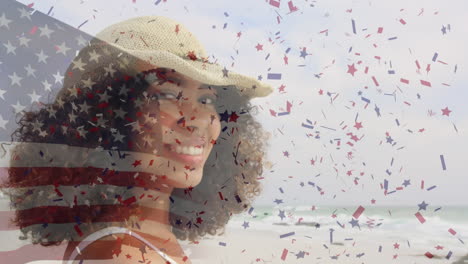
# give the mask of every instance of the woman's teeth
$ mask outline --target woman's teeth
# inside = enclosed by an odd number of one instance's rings
[[[174,150],[174,146],[172,144],[171,149],[171,150],[176,152],[176,153],[188,155],[199,155],[203,153],[203,147],[192,147],[194,146],[186,147],[176,146]]]

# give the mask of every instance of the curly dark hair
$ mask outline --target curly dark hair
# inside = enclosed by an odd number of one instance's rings
[[[132,150],[137,142],[126,141],[125,143],[111,140],[112,128],[121,128],[126,136],[132,134],[130,126],[124,126],[124,121],[137,120],[138,111],[127,103],[145,96],[145,91],[149,84],[145,78],[148,72],[133,75],[119,70],[113,75],[107,75],[86,92],[75,87],[64,86],[52,103],[46,104],[38,111],[25,112],[17,122],[18,127],[11,136],[13,142],[20,142],[11,153],[9,173],[7,180],[1,184],[2,191],[10,197],[12,207],[15,211],[15,217],[10,221],[21,229],[21,240],[31,239],[32,243],[44,246],[59,245],[64,241],[80,241],[73,228],[64,228],[57,225],[47,225],[47,223],[60,223],[57,214],[52,211],[42,213],[38,219],[31,219],[30,208],[41,208],[40,204],[57,197],[53,188],[49,188],[50,192],[33,192],[17,186],[36,186],[46,172],[48,179],[59,178],[71,185],[77,177],[89,179],[90,184],[98,183],[97,178],[105,169],[82,168],[78,171],[52,167],[45,170],[38,170],[30,168],[14,168],[15,159],[34,151],[26,143],[49,143],[92,148],[102,147],[106,149]],[[189,189],[174,189],[171,194],[170,221],[175,236],[181,240],[195,241],[207,234],[214,235],[223,235],[225,227],[232,215],[242,213],[249,208],[254,198],[261,193],[262,188],[258,178],[263,172],[265,150],[269,135],[254,117],[256,108],[251,105],[250,98],[244,95],[234,86],[213,86],[218,92],[216,110],[221,116],[235,112],[239,117],[235,123],[223,119],[221,124],[222,130],[204,166],[204,174],[200,183],[196,186]],[[104,219],[123,217],[122,221],[139,212],[131,206],[116,206],[111,210],[104,206],[97,212],[82,213],[88,209],[85,205],[69,211],[69,216],[60,215],[60,219],[75,219],[80,216],[82,231],[85,235],[110,225]],[[89,124],[90,119],[100,117],[110,120],[111,124],[107,129],[91,126],[85,139],[80,132]],[[103,198],[98,190],[87,193],[87,198],[97,204],[107,203],[116,197]],[[112,118],[112,109],[123,108],[127,113],[126,120]],[[93,106],[88,113],[79,110],[78,105],[86,102]],[[106,91],[109,96],[108,102],[101,103],[98,97]],[[73,122],[66,122],[71,114],[77,113]],[[118,93],[122,86],[127,87],[128,93]],[[190,206],[177,201],[190,199]],[[41,122],[41,127],[33,126],[34,122]],[[220,190],[224,197],[223,201],[218,197]],[[201,217],[204,221],[196,221]],[[37,222],[45,223],[38,226]],[[57,184],[51,181],[49,185]]]

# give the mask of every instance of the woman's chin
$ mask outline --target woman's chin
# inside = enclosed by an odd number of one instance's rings
[[[177,179],[175,179],[174,188],[183,188],[183,189],[196,186],[201,182],[203,173],[203,169],[199,171],[195,171],[185,174],[181,175],[177,175]]]

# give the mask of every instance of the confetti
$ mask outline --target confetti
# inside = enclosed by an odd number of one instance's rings
[[[420,212],[417,212],[415,215],[416,217],[420,222],[422,224],[426,221],[425,219]]]
[[[295,232],[291,232],[289,233],[288,233],[280,235],[280,238],[283,238],[295,235]]]
[[[440,155],[441,165],[442,163],[442,169],[445,170],[446,170],[446,166],[445,162],[444,157],[443,155]]]

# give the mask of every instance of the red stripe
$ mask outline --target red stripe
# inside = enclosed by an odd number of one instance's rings
[[[40,245],[31,245],[33,244],[23,246],[15,250],[11,251],[0,252],[0,258],[3,263],[18,264],[22,264],[33,261],[44,260],[62,260],[67,244],[63,243],[62,245],[56,246],[44,247]]]
[[[169,186],[175,186],[177,182],[169,179],[164,175],[157,175],[152,173],[142,172],[125,172],[92,167],[84,168],[71,168],[49,167],[0,167],[0,182],[6,182],[9,174],[14,175],[9,187],[19,188],[22,187],[35,187],[43,185],[50,185],[54,183],[58,185],[69,186],[95,184],[106,184],[118,186],[131,186],[148,188],[157,190],[164,193],[168,193],[172,190]],[[71,175],[80,175],[74,177]],[[153,179],[157,176],[157,180]],[[98,178],[102,180],[101,182]]]
[[[123,222],[132,214],[138,214],[138,210],[136,206],[115,205],[94,205],[90,206],[84,205],[79,205],[72,208],[61,206],[41,206],[25,210],[11,211],[0,211],[0,219],[5,219],[5,221],[0,221],[0,230],[15,230],[37,224],[52,224],[75,223],[78,221],[84,222],[85,219],[94,218],[94,222]],[[169,225],[168,219],[164,218],[164,213],[161,209],[145,208],[149,212],[149,217],[145,218],[156,222]],[[9,223],[6,219],[13,219],[16,211],[23,220],[23,226],[19,227]],[[185,219],[181,219],[182,221],[186,221]]]

